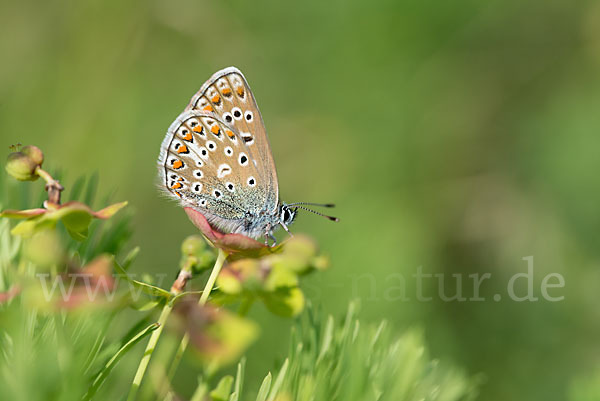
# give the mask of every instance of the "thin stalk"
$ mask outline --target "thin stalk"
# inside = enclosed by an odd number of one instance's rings
[[[167,300],[162,310],[157,323],[158,323],[159,327],[153,331],[137,370],[128,395],[127,401],[133,401],[136,396],[147,368],[151,357],[154,351],[168,317],[172,311],[173,305]]]
[[[160,327],[157,322],[147,327],[132,338],[120,348],[118,352],[111,358],[97,375],[94,380],[91,387],[85,395],[83,399],[85,401],[91,400],[104,382],[114,367],[122,357],[125,354],[136,344],[147,335]]]
[[[35,173],[43,179],[49,184],[55,181],[53,177],[47,172],[40,167],[39,166],[35,168]]]
[[[217,259],[202,293],[199,302],[199,306],[204,306],[207,302],[210,294],[213,289],[215,282],[228,255],[225,251],[219,248]],[[171,379],[174,375],[185,351],[189,343],[189,335],[186,333],[182,339],[175,355],[168,373],[168,378]]]
[[[150,361],[152,354],[155,349],[165,324],[174,306],[173,298],[170,299],[167,299],[165,305],[162,310],[157,323],[159,327],[154,331],[153,331],[137,370],[128,395],[127,401],[134,401]],[[184,264],[171,288],[171,294],[176,297],[178,295],[183,291],[185,286],[192,275],[192,268],[193,263],[188,259]]]

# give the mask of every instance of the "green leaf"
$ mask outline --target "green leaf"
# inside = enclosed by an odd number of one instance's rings
[[[79,176],[70,187],[70,199],[73,200],[78,200],[82,191],[86,178],[85,176]]]
[[[271,387],[272,377],[271,373],[269,372],[264,379],[258,392],[257,396],[256,401],[266,401],[269,391]]]
[[[10,231],[13,236],[19,236],[25,238],[31,237],[35,232],[40,231],[47,228],[55,228],[56,222],[46,220],[42,220],[39,218],[31,218],[33,219],[23,221],[18,224]]]
[[[246,361],[243,357],[242,360],[238,363],[234,391],[230,396],[229,401],[238,401],[240,396],[242,392],[244,376],[245,372],[245,365]]]
[[[241,281],[231,271],[224,269],[221,273],[217,278],[216,283],[219,290],[220,291],[226,294],[240,294],[243,289]]]
[[[266,291],[274,291],[280,289],[290,288],[298,286],[298,278],[296,274],[291,270],[284,267],[278,266],[274,266],[272,270],[269,274],[267,278],[264,286]]]
[[[126,271],[115,261],[114,266],[121,278],[123,278],[127,281],[132,285],[148,295],[160,297],[168,300],[173,296],[170,292],[158,287],[139,281],[130,278]]]
[[[319,355],[317,359],[318,364],[323,358],[329,350],[332,342],[333,337],[334,325],[334,318],[330,315],[327,320],[327,321],[323,335],[323,340],[321,348]]]
[[[92,220],[92,215],[87,208],[70,207],[68,208],[62,208],[55,212],[53,217],[57,219],[61,219],[68,231],[78,234],[86,238],[89,225]]]
[[[234,380],[233,377],[228,375],[222,378],[219,382],[216,388],[210,392],[210,396],[212,401],[228,401],[229,397],[231,393],[231,389]]]
[[[84,200],[85,204],[91,205],[95,197],[98,185],[99,177],[97,170],[88,178],[86,188],[84,196]]]
[[[281,289],[274,292],[262,294],[262,297],[268,309],[275,314],[286,317],[292,317],[298,315],[303,310],[305,303],[305,299],[303,293],[299,288],[291,288]]]
[[[161,304],[161,302],[157,300],[151,300],[139,306],[133,306],[134,308],[135,309],[141,312],[147,311],[153,309]]]
[[[269,401],[274,400],[282,386],[286,375],[289,364],[289,359],[286,359],[281,369],[278,374],[269,396]]]
[[[88,236],[88,229],[83,230],[78,232],[79,231],[74,231],[67,228],[67,231],[71,238],[75,240],[80,242],[85,240]]]
[[[172,298],[170,301],[172,305],[183,299],[187,296],[201,295],[202,293],[202,291],[185,291],[173,297]]]
[[[42,208],[36,208],[38,209],[16,210],[7,210],[0,212],[0,217],[17,218],[28,218],[37,216],[46,213],[47,210]]]
[[[47,209],[34,209],[19,211],[8,210],[2,213],[8,217],[24,218],[29,217],[29,219],[18,224],[11,232],[14,235],[18,235],[24,237],[28,237],[32,235],[36,232],[46,228],[54,228],[58,221],[62,221],[72,238],[79,241],[87,238],[89,226],[93,218],[105,219],[110,217],[127,204],[127,202],[123,202],[116,204],[110,206],[97,212],[93,212],[90,207],[80,202],[73,201],[60,205],[53,205]]]
[[[154,323],[140,332],[120,348],[110,360],[106,363],[104,367],[96,376],[91,386],[83,399],[84,401],[91,400],[108,376],[112,370],[123,356],[136,344],[141,340],[159,327],[159,323]]]
[[[94,216],[101,219],[107,219],[111,217],[128,204],[128,203],[129,202],[125,201],[123,202],[117,203],[104,208],[99,211],[94,213]]]
[[[140,249],[139,245],[138,247],[133,248],[127,255],[124,259],[121,265],[121,266],[124,271],[128,271],[130,266],[131,266],[134,261],[139,253]]]
[[[208,391],[208,385],[199,377],[198,381],[198,385],[190,401],[202,401],[205,399],[205,395]],[[165,401],[169,400],[173,398],[170,392],[164,400]]]

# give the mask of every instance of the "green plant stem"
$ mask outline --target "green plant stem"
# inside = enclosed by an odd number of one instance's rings
[[[223,265],[228,255],[229,254],[219,248],[217,259],[202,293],[199,301],[199,305],[203,306],[207,303],[210,293],[212,290]],[[177,350],[169,370],[168,375],[169,380],[173,377],[184,353],[189,343],[189,336],[186,332]]]
[[[147,368],[151,357],[154,351],[168,317],[172,311],[173,305],[167,300],[162,310],[157,323],[159,327],[153,331],[135,375],[128,395],[127,401],[133,401],[136,396]]]
[[[43,179],[49,184],[55,181],[53,177],[47,172],[40,167],[39,166],[35,169],[35,173]]]
[[[143,356],[139,364],[130,389],[127,401],[134,401],[150,361],[153,352],[156,347],[164,326],[174,306],[174,297],[166,300],[165,305],[162,310],[157,323],[158,327],[152,334],[146,348]],[[192,263],[188,260],[182,267],[171,289],[171,294],[175,297],[181,293],[192,273]]]
[[[92,399],[109,374],[121,358],[125,354],[136,344],[147,335],[160,327],[158,323],[153,323],[137,334],[121,347],[105,365],[95,378],[90,388],[83,398],[84,401],[88,401]]]

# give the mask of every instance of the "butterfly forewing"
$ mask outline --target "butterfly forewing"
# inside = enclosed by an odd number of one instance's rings
[[[256,213],[263,209],[267,199],[264,180],[258,168],[251,160],[251,150],[238,131],[221,120],[213,112],[194,110],[188,110],[181,114],[169,129],[164,140],[159,161],[161,168],[161,177],[165,186],[169,193],[186,203],[206,212],[206,216],[210,221],[211,214],[225,219],[240,220],[244,218],[247,212]]]
[[[278,202],[278,185],[275,166],[262,118],[256,102],[248,84],[242,73],[234,67],[229,67],[216,73],[206,82],[192,99],[185,110],[198,110],[213,114],[234,131],[239,139],[248,149],[248,156],[253,164],[257,167],[261,182],[257,184],[266,195],[264,206],[268,212],[276,209]]]

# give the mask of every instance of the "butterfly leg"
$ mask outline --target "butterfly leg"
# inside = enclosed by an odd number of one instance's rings
[[[291,237],[293,237],[293,235],[290,231],[288,227],[282,222],[279,223],[290,236]]]
[[[272,239],[273,243],[272,243],[271,247],[275,247],[277,245],[277,241],[273,234],[272,233],[268,233],[268,236]]]
[[[270,246],[273,247],[277,245],[277,241],[273,234],[272,233],[271,225],[269,224],[268,224],[264,235],[265,239],[265,245],[269,246],[269,238],[270,239],[274,242]]]
[[[268,224],[265,231],[264,235],[265,243],[266,246],[269,246],[269,240],[271,229],[271,228],[270,224]]]

